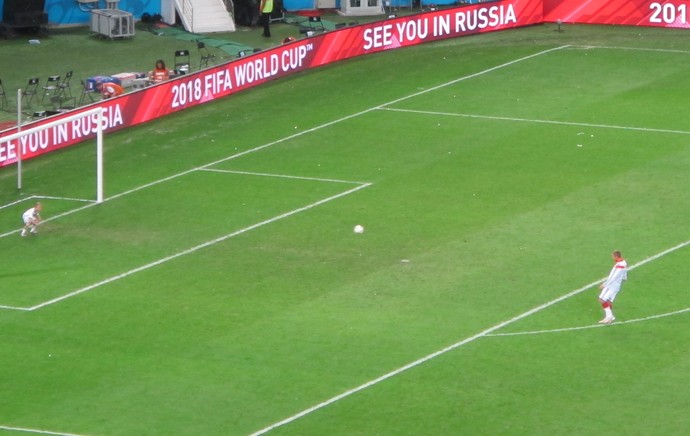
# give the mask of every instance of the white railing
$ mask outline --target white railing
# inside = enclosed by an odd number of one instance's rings
[[[224,3],[227,11],[233,18],[234,20],[234,4],[233,0],[223,0]]]
[[[191,0],[178,0],[178,6],[180,6],[179,10],[181,14],[183,21],[187,24],[189,32],[194,32],[194,23],[193,19],[194,15],[193,5]]]

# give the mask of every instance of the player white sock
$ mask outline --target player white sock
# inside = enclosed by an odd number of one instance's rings
[[[612,309],[609,307],[608,307],[604,309],[605,313],[605,318],[610,319],[614,318],[613,317]]]

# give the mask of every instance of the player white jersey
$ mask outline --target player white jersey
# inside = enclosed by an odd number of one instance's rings
[[[41,222],[40,212],[42,209],[41,203],[36,203],[35,206],[27,210],[22,214],[22,218],[24,225],[21,232],[21,236],[27,236],[27,230],[34,234],[38,233],[37,227]]]
[[[613,251],[612,256],[615,263],[610,273],[604,282],[599,285],[601,292],[599,298],[606,317],[598,322],[601,324],[611,324],[615,319],[612,308],[612,304],[620,290],[622,282],[627,279],[627,263],[621,255],[620,251]]]
[[[604,284],[605,287],[614,288],[620,288],[622,281],[627,280],[627,263],[625,259],[619,258],[614,265],[609,275]]]
[[[39,217],[39,212],[35,209],[37,208],[33,207],[24,212],[22,216],[24,223],[28,223],[34,220]]]

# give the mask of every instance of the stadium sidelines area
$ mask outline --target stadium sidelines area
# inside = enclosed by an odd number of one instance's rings
[[[0,306],[0,308],[27,311],[33,311],[59,302],[109,283],[156,266],[254,229],[277,221],[359,191],[372,185],[372,183],[329,179],[322,179],[285,175],[219,170],[211,167],[220,163],[262,150],[297,137],[376,110],[385,110],[407,112],[418,112],[402,109],[388,108],[386,106],[475,77],[557,50],[565,49],[572,46],[561,46],[511,61],[393,101],[379,106],[368,109],[278,140],[166,178],[161,179],[105,199],[110,201],[197,171],[204,171],[230,173],[251,176],[290,178],[328,183],[354,184],[355,187],[284,213],[190,248],[174,255],[166,257],[61,296],[29,307]],[[494,325],[482,331],[358,386],[255,432],[253,435],[260,435],[290,423],[316,411],[451,351],[484,337],[492,337],[547,333],[604,327],[600,325],[596,325],[573,328],[502,334],[496,332],[505,327],[551,307],[556,304],[577,295],[593,287],[602,280],[599,279],[583,286],[507,320]],[[474,115],[470,114],[432,113],[438,115],[479,118],[531,123],[545,123],[577,126],[632,130],[688,135],[690,132],[684,131],[576,123]],[[690,245],[688,240],[653,255],[630,266],[631,271],[677,251]],[[667,316],[680,315],[689,312],[690,307],[675,311],[635,320],[630,320],[613,324],[618,326],[636,322],[652,320]],[[2,430],[54,435],[79,436],[75,434],[24,428],[0,426]],[[53,220],[93,207],[96,203],[90,203],[48,219]],[[15,235],[19,230],[0,234],[0,238]],[[426,114],[430,112],[418,111]]]

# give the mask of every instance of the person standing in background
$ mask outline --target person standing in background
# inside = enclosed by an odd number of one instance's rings
[[[263,27],[262,37],[271,37],[270,30],[270,26],[271,14],[273,11],[273,0],[261,0],[259,9],[260,13],[260,21]]]

